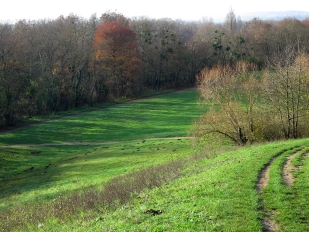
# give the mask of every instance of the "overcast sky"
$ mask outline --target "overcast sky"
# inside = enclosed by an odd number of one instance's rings
[[[188,20],[200,20],[203,18],[224,18],[229,11],[230,7],[232,7],[236,15],[246,12],[277,11],[297,10],[309,12],[309,0],[246,0],[159,0],[1,0],[0,9],[0,20],[5,21],[13,21],[21,19],[31,20],[42,19],[54,19],[61,15],[67,16],[72,13],[85,18],[89,18],[92,14],[96,13],[98,17],[103,13],[107,11],[115,11],[123,14],[128,17],[148,16],[150,18],[166,18]]]

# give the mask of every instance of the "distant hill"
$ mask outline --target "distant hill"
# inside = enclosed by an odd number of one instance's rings
[[[245,12],[241,13],[235,12],[237,17],[239,16],[240,17],[242,21],[249,21],[253,19],[253,18],[257,18],[263,20],[281,20],[285,18],[295,18],[299,20],[303,20],[307,18],[309,18],[309,12],[303,11],[267,11],[263,12]],[[224,22],[225,18],[225,15],[224,17],[212,18],[214,22],[220,23]]]
[[[295,18],[299,20],[303,20],[307,18],[309,18],[309,12],[303,11],[274,11],[270,12],[258,12],[246,13],[242,13],[238,14],[241,18],[244,21],[248,21],[254,18],[258,18],[264,20],[281,20],[285,18]]]

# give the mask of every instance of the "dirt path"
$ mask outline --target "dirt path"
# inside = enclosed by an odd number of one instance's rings
[[[160,140],[172,140],[191,139],[195,137],[169,137],[167,138],[155,138],[141,139],[124,141],[120,141],[102,142],[70,142],[56,143],[52,143],[32,144],[18,144],[10,145],[0,146],[0,148],[6,148],[25,147],[36,147],[55,146],[92,146],[107,145],[119,143],[128,142],[141,141],[141,140],[145,141]]]
[[[262,192],[264,188],[266,188],[268,184],[270,179],[269,174],[270,169],[271,165],[277,157],[274,157],[266,166],[262,171],[260,174],[260,178],[257,185],[258,192],[260,193]],[[264,229],[262,230],[265,232],[272,232],[279,231],[278,226],[275,221],[271,219],[274,213],[270,214],[271,213],[266,213],[265,211],[263,204],[263,199],[262,202],[262,211],[265,212],[266,214],[266,216],[264,217],[262,222],[263,224]]]
[[[283,152],[282,152],[271,158],[271,159],[260,172],[257,184],[257,189],[259,194],[261,194],[263,190],[264,189],[268,186],[270,179],[270,174],[269,176],[270,168],[273,163],[279,156],[283,154]],[[272,232],[279,231],[278,225],[277,225],[275,221],[271,219],[275,212],[269,213],[267,213],[265,212],[264,203],[263,199],[261,199],[262,210],[266,215],[263,219],[262,223],[264,228],[263,231],[268,232]]]
[[[297,152],[287,158],[287,162],[285,163],[283,167],[283,171],[282,176],[283,176],[283,180],[287,187],[291,187],[291,186],[295,180],[295,177],[293,175],[293,171],[295,170],[299,170],[299,167],[295,167],[292,163],[292,161],[298,154],[299,156],[299,152]]]
[[[282,174],[283,180],[285,184],[289,187],[292,185],[295,180],[294,176],[293,176],[292,172],[299,169],[299,167],[295,167],[292,163],[292,160],[298,155],[299,155],[300,150],[287,158],[287,160],[283,167]],[[257,185],[257,189],[259,193],[259,194],[268,186],[270,179],[269,175],[270,169],[270,168],[273,163],[279,156],[283,154],[283,152],[282,152],[272,158],[265,166],[261,171],[258,180]],[[275,221],[270,219],[275,215],[276,211],[269,212],[265,212],[264,206],[263,203],[263,199],[261,199],[262,209],[262,210],[266,215],[263,219],[264,232],[265,231],[270,232],[279,231],[279,228]],[[303,156],[305,158],[304,159],[309,156],[307,154]]]
[[[278,154],[270,159],[270,160],[264,167],[260,172],[257,184],[257,189],[260,194],[262,192],[264,188],[266,188],[268,184],[270,179],[269,174],[270,168],[272,164],[282,153],[280,153]]]

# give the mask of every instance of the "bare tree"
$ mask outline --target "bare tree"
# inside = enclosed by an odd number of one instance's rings
[[[203,99],[212,104],[212,109],[201,119],[197,122],[196,136],[203,136],[207,135],[216,136],[222,136],[231,140],[240,145],[245,145],[248,141],[253,142],[254,140],[254,131],[253,126],[254,122],[254,106],[258,97],[258,91],[255,91],[258,86],[258,81],[253,77],[248,77],[247,72],[255,70],[255,66],[242,62],[232,66],[226,65],[224,66],[220,65],[211,69],[205,69],[200,72],[199,77],[199,90]],[[244,103],[239,101],[240,95],[242,95],[242,99],[246,99]],[[245,110],[243,104],[245,103]]]
[[[309,73],[309,56],[305,54],[301,54],[294,52],[293,48],[289,48],[287,47],[283,54],[277,56],[278,58],[272,65],[272,67],[265,71],[263,79],[266,96],[273,108],[274,114],[278,114],[280,117],[280,123],[286,139],[293,138],[297,138],[301,137],[303,132],[301,132],[300,127],[304,120],[307,116],[308,104]]]
[[[232,32],[236,32],[237,28],[237,18],[232,7],[230,7],[229,12],[226,16],[224,23],[224,24],[229,31]]]

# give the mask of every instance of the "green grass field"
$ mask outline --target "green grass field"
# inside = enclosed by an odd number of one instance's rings
[[[309,140],[305,139],[243,148],[236,151],[228,152],[214,158],[200,160],[187,165],[183,172],[183,176],[172,182],[152,190],[144,191],[125,205],[120,205],[115,209],[103,211],[94,210],[78,216],[69,223],[61,223],[61,220],[49,218],[43,228],[49,231],[57,231],[61,230],[68,231],[190,231],[263,231],[263,219],[267,213],[261,208],[261,202],[265,200],[265,210],[274,209],[272,200],[268,203],[269,196],[266,196],[272,183],[259,195],[257,188],[257,183],[260,171],[269,161],[273,157],[282,153],[280,160],[309,144]],[[300,199],[291,197],[291,193],[286,193],[287,187],[282,186],[283,190],[279,191],[280,197],[285,196],[279,203],[277,214],[284,218],[288,217],[289,222],[296,220],[287,228],[280,218],[276,219],[281,231],[308,231],[308,208],[305,202],[308,189],[304,191]],[[299,179],[295,183],[295,187],[299,190],[289,190],[296,194],[303,188],[309,172],[303,170],[308,167],[308,163],[299,175]],[[150,209],[162,210],[161,214],[155,216],[144,212]],[[294,208],[291,212],[299,212],[292,215],[284,208],[285,204],[291,204]],[[273,168],[279,168],[283,165],[273,162]],[[271,192],[271,198],[277,198],[278,192]],[[283,206],[279,208],[281,201],[285,200]],[[306,178],[303,172],[307,173]]]
[[[40,147],[40,154],[31,155],[32,148],[26,147],[3,149],[1,151],[6,157],[5,163],[0,163],[5,173],[0,185],[1,193],[0,209],[2,209],[22,203],[33,202],[41,202],[52,199],[57,195],[62,194],[67,194],[84,189],[88,187],[102,185],[111,178],[154,165],[174,160],[180,157],[185,157],[193,153],[188,139],[174,139],[170,140],[148,140],[144,142],[140,140],[129,142],[124,142],[100,146],[56,146]],[[10,167],[16,169],[15,174],[10,172]],[[12,159],[9,161],[13,156],[16,162]],[[16,163],[21,163],[17,167]],[[17,157],[14,157],[16,153]]]
[[[190,138],[177,138],[187,135],[193,121],[208,109],[198,107],[196,99],[197,93],[191,90],[167,95],[73,116],[0,135],[1,146],[0,151],[1,166],[0,181],[0,231],[14,230],[19,231],[186,231],[265,231],[264,219],[272,220],[280,231],[309,231],[309,211],[307,206],[309,166],[307,155],[309,139],[287,141],[237,148],[214,156],[207,147],[202,150],[193,146]],[[288,188],[282,180],[282,168],[288,157],[298,151],[301,151],[291,162],[299,168],[292,171],[296,181]],[[111,189],[110,195],[117,195],[121,186],[123,191],[128,191],[129,197],[122,203],[105,204],[104,191],[109,185]],[[258,186],[262,169],[270,165],[269,182],[265,188],[259,191]],[[144,181],[146,186],[151,186],[154,176],[169,175],[169,178],[147,189],[139,186]],[[89,142],[89,145],[77,145],[76,142]],[[152,215],[151,210],[160,213]],[[271,163],[273,157],[278,157]]]
[[[139,101],[132,104],[121,104],[117,106],[90,112],[55,121],[45,123],[5,134],[0,134],[0,145],[21,144],[26,144],[76,142],[80,141],[85,142],[106,142],[132,140],[150,138],[161,138],[177,136],[187,136],[188,130],[195,119],[200,116],[203,111],[203,107],[198,107],[196,100],[197,94],[195,90],[178,92],[163,96]]]

